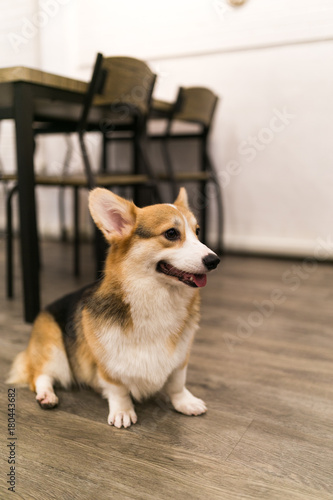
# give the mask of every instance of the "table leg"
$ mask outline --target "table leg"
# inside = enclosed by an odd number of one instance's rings
[[[21,255],[23,282],[24,312],[24,317],[27,322],[33,322],[40,308],[39,285],[38,240],[36,218],[33,151],[33,131],[32,127],[33,117],[33,98],[31,86],[19,82],[14,84],[14,114],[16,130],[16,146],[18,181],[20,233]]]

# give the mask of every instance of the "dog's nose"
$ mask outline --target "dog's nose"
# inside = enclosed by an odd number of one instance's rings
[[[208,270],[212,270],[216,268],[218,265],[220,261],[219,257],[216,255],[212,253],[204,257],[202,260],[205,266]]]

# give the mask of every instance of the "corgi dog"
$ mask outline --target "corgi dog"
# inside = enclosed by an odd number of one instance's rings
[[[182,187],[174,204],[159,204],[141,208],[105,189],[95,188],[89,194],[89,207],[92,217],[110,245],[102,279],[49,305],[35,319],[28,348],[15,358],[8,382],[29,385],[31,390],[36,392],[36,399],[42,408],[54,408],[59,402],[54,390],[55,383],[68,389],[73,383],[90,386],[109,401],[108,425],[127,428],[138,421],[133,401],[140,401],[163,389],[176,411],[189,415],[199,415],[206,412],[205,403],[191,394],[185,386],[191,344],[199,323],[199,288],[206,286],[206,273],[216,268],[220,261],[219,257],[198,239],[198,224],[189,207],[186,190]]]

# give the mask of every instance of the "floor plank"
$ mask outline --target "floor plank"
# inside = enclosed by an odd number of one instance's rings
[[[42,411],[35,402],[33,393],[19,387],[16,404],[17,446],[17,498],[42,500],[46,498],[77,499],[105,498],[120,499],[246,499],[330,499],[333,491],[333,450],[332,435],[333,407],[333,339],[332,330],[333,266],[325,262],[311,267],[305,262],[228,256],[214,274],[208,276],[208,285],[202,292],[202,322],[192,352],[187,383],[193,392],[207,401],[208,412],[204,417],[191,418],[175,413],[160,395],[137,406],[139,423],[127,430],[119,430],[106,425],[107,403],[91,390],[58,391],[60,406],[52,411]],[[4,296],[4,247],[0,241],[0,329],[0,395],[2,401],[0,423],[4,451],[7,440],[7,386],[4,381],[13,356],[25,347],[30,329],[22,320],[22,312],[19,265],[15,277],[16,299],[8,302]],[[73,279],[71,265],[71,247],[63,244],[43,243],[42,299],[44,304],[93,280],[92,254],[89,245],[83,248],[83,270],[81,278]],[[7,498],[6,475],[8,471],[6,450],[1,456],[0,498]]]

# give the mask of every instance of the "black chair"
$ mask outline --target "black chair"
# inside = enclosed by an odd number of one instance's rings
[[[36,122],[35,134],[71,133],[75,130],[78,134],[84,166],[84,172],[80,175],[42,175],[35,175],[35,186],[69,187],[74,189],[74,253],[75,271],[78,275],[79,267],[79,201],[78,190],[82,188],[91,189],[97,186],[109,188],[114,187],[129,186],[133,188],[144,185],[153,195],[152,199],[161,202],[161,196],[160,187],[148,160],[143,141],[144,136],[142,132],[145,122],[145,118],[142,107],[128,98],[128,93],[120,94],[116,100],[112,81],[117,88],[117,81],[113,72],[109,70],[108,58],[105,64],[102,54],[98,54],[96,60],[91,80],[86,93],[79,121],[62,120],[58,124],[43,122]],[[130,126],[133,131],[137,156],[133,171],[129,173],[114,172],[110,173],[105,169],[101,172],[93,172],[90,162],[85,141],[86,131],[97,131],[102,132],[104,137],[112,130],[127,130]],[[0,181],[9,182],[14,180],[14,186],[9,190],[7,198],[7,297],[13,297],[13,259],[12,199],[17,190],[17,179],[15,175],[2,173],[0,177]],[[105,248],[100,233],[96,231],[97,273],[101,272]],[[149,102],[156,75],[151,74],[151,81],[147,83],[150,87],[146,100]],[[107,122],[108,128],[104,128]]]
[[[101,171],[105,173],[110,170],[114,170],[110,157],[110,148],[113,144],[121,142],[130,142],[132,147],[133,164],[132,168],[133,174],[146,173],[153,179],[155,174],[147,155],[148,141],[146,130],[147,118],[149,113],[156,76],[144,61],[130,57],[108,57],[103,60],[102,70],[104,74],[104,83],[102,95],[97,97],[94,101],[94,106],[108,107],[111,112],[111,116],[106,116],[101,128],[103,135],[103,149]],[[142,186],[136,189],[133,196],[135,203],[139,206],[155,200],[149,198],[149,193]],[[160,191],[156,200],[163,198]]]
[[[189,182],[194,182],[200,185],[200,194],[197,198],[197,207],[200,213],[201,222],[201,238],[204,243],[207,239],[207,228],[209,201],[207,194],[207,183],[212,183],[215,189],[217,208],[217,238],[216,251],[221,254],[223,249],[222,237],[223,233],[223,211],[222,194],[216,171],[209,155],[208,142],[214,115],[219,98],[208,88],[198,87],[180,88],[174,105],[165,113],[168,120],[165,135],[154,137],[161,139],[161,145],[167,174],[161,174],[160,179],[169,182],[174,199],[178,191],[179,185]],[[171,140],[177,140],[192,139],[200,142],[201,149],[200,156],[200,170],[178,170],[174,168],[175,163],[171,159],[169,147]],[[197,124],[196,131],[178,133],[174,130],[176,122],[191,124]]]

